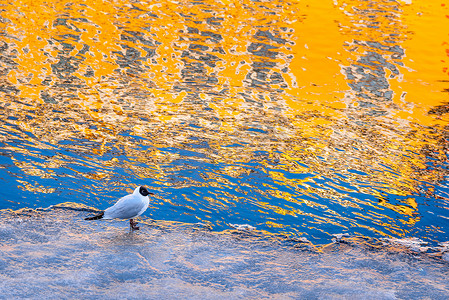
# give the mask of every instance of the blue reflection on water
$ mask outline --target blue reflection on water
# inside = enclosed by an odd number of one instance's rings
[[[187,149],[172,147],[137,146],[140,154],[150,150],[158,150],[161,154],[177,157],[168,163],[158,166],[163,171],[153,170],[160,175],[151,178],[137,168],[147,169],[153,167],[137,157],[126,156],[118,150],[106,152],[100,155],[94,155],[87,150],[99,147],[96,143],[86,140],[61,140],[57,147],[47,144],[47,149],[38,148],[31,142],[15,139],[3,143],[0,158],[0,173],[2,193],[0,208],[45,207],[63,202],[75,202],[105,209],[136,185],[145,184],[157,194],[144,216],[152,218],[192,223],[209,221],[215,230],[229,229],[230,224],[249,224],[260,230],[276,233],[284,233],[290,236],[304,236],[317,243],[325,243],[334,234],[342,232],[371,237],[391,236],[396,237],[418,236],[432,243],[446,240],[449,226],[449,204],[446,197],[449,193],[447,183],[433,184],[435,198],[417,195],[397,195],[386,192],[384,187],[378,183],[360,180],[365,177],[369,180],[368,173],[350,168],[346,174],[321,175],[315,172],[305,173],[291,172],[281,167],[277,159],[271,157],[267,151],[255,150],[249,162],[222,163],[194,149],[209,148],[208,142],[193,138],[199,144],[188,144]],[[25,162],[43,171],[39,165],[55,157],[60,157],[60,166],[47,173],[50,177],[30,175],[13,162]],[[279,174],[291,184],[274,179],[272,172]],[[137,145],[146,140],[125,135],[133,140],[133,145]],[[239,172],[233,175],[222,171],[227,168],[236,168]],[[55,189],[51,193],[39,192],[39,186]],[[88,174],[107,173],[105,178],[96,178]],[[104,163],[116,159],[117,163],[111,167]],[[34,188],[24,188],[21,182],[26,182]],[[224,146],[240,148],[240,143]],[[352,173],[357,175],[357,179],[350,179]],[[8,146],[16,149],[24,151],[12,151]],[[298,162],[301,166],[308,168],[305,164]],[[410,203],[416,203],[418,207],[413,207]],[[366,193],[361,187],[368,188]]]
[[[293,28],[284,27],[297,21],[297,10],[283,9],[282,5],[246,4],[244,10],[263,12],[247,32],[239,31],[243,54],[239,63],[249,67],[236,88],[229,86],[227,78],[220,78],[220,64],[236,63],[222,54],[235,54],[222,41],[236,38],[225,35],[221,23],[232,16],[201,20],[201,15],[172,13],[184,24],[184,30],[172,33],[171,56],[179,65],[179,70],[167,70],[180,76],[168,76],[169,83],[146,80],[152,65],[166,66],[164,59],[157,61],[162,43],[150,26],[130,30],[123,19],[116,29],[121,50],[103,53],[116,68],[109,78],[99,78],[96,87],[87,79],[96,75],[92,68],[80,69],[92,48],[83,41],[83,31],[77,28],[69,8],[52,24],[61,31],[49,38],[45,56],[54,59],[50,64],[52,73],[41,82],[39,99],[20,99],[20,92],[29,81],[13,83],[6,77],[10,72],[14,73],[22,60],[14,41],[23,37],[8,36],[0,48],[1,59],[9,62],[2,73],[1,97],[0,172],[0,208],[44,207],[68,201],[82,203],[104,209],[137,185],[144,184],[157,193],[145,215],[153,218],[185,222],[210,222],[215,230],[229,229],[229,224],[248,224],[267,232],[307,237],[316,242],[326,242],[332,234],[343,232],[371,237],[419,237],[432,242],[448,240],[448,224],[447,151],[435,158],[413,131],[423,130],[435,146],[438,139],[444,140],[444,133],[418,124],[397,128],[388,118],[395,115],[391,80],[400,77],[405,55],[402,45],[407,38],[403,26],[399,3],[391,2],[389,8],[378,2],[365,8],[362,2],[340,8],[349,10],[341,24],[348,32],[347,41],[342,46],[350,57],[341,66],[349,90],[345,108],[330,112],[310,110],[298,98],[290,97],[301,109],[286,107],[287,88],[298,87],[302,82],[289,83],[290,64],[297,53],[290,46],[297,44]],[[181,104],[162,101],[148,91],[148,87],[174,94],[185,93]],[[242,105],[230,105],[225,108],[239,116],[221,116],[210,104],[224,105],[223,99],[237,100]],[[100,90],[101,109],[88,101],[81,103],[78,98],[82,95],[87,99]],[[179,117],[171,126],[154,120],[157,115]],[[203,3],[202,12],[206,15],[215,14],[216,4]],[[409,134],[415,143],[390,143],[396,138]],[[116,13],[134,16],[127,7],[111,7]],[[20,127],[21,121],[40,131],[38,135]],[[236,133],[223,133],[220,123],[228,123]],[[103,30],[97,20],[86,18],[81,21]],[[407,149],[411,144],[424,149],[390,151],[390,146]],[[141,135],[133,131],[135,123],[148,129]],[[202,22],[216,26],[208,29],[193,27]],[[6,11],[13,16],[6,26],[14,27],[15,11]],[[162,17],[147,11],[146,21]],[[162,108],[147,110],[147,106],[162,102]],[[292,153],[297,156],[287,163],[282,157]],[[362,39],[375,38],[379,32],[383,43]],[[327,120],[329,125],[313,122],[314,118]],[[429,179],[416,179],[427,173],[435,174]],[[50,135],[67,134],[53,142]],[[387,18],[389,26],[378,22],[378,18]],[[327,130],[332,131],[336,138],[323,134]],[[84,78],[73,75],[86,71]],[[18,6],[17,14],[27,15]],[[120,106],[120,114],[113,109],[114,105]],[[372,24],[385,27],[373,29]],[[103,118],[94,116],[102,111]],[[154,63],[142,64],[154,58]],[[159,133],[151,127],[161,127]]]

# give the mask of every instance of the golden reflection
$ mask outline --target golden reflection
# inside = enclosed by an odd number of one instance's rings
[[[4,17],[1,21],[0,104],[3,109],[1,123],[8,134],[26,142],[18,147],[8,143],[4,149],[36,158],[36,162],[14,159],[14,164],[28,175],[41,178],[53,178],[58,169],[66,168],[89,179],[106,183],[115,180],[115,169],[124,166],[141,179],[152,178],[163,184],[181,187],[185,182],[166,183],[169,173],[183,169],[182,165],[168,169],[169,165],[182,158],[183,154],[163,150],[172,147],[196,152],[196,160],[224,166],[218,170],[204,170],[201,180],[189,182],[193,186],[217,187],[224,190],[252,188],[260,194],[283,200],[284,205],[275,205],[263,199],[254,199],[261,213],[285,216],[308,215],[317,223],[339,224],[345,218],[337,210],[349,208],[360,211],[364,205],[379,211],[383,219],[389,217],[381,211],[387,209],[400,215],[399,222],[411,224],[419,221],[419,204],[410,195],[416,194],[421,181],[436,182],[448,174],[443,169],[425,170],[430,152],[434,160],[444,161],[447,154],[440,141],[444,139],[440,130],[447,125],[447,116],[428,114],[435,107],[447,100],[447,42],[447,7],[423,1],[408,2],[339,0],[333,1],[185,1],[173,2],[79,1],[27,1],[3,2]],[[227,208],[242,200],[234,195],[204,197],[209,209]],[[283,192],[268,183],[258,187],[242,180],[253,175],[257,168],[275,184],[289,189]],[[67,164],[74,159],[61,150],[76,152],[76,164],[95,167],[96,171],[80,171]],[[22,187],[31,191],[50,192],[54,190],[21,181]],[[61,152],[47,159],[29,148],[55,150]],[[401,236],[396,219],[379,225]],[[378,216],[358,212],[356,219],[377,222]],[[207,147],[193,147],[192,135],[207,142]],[[402,203],[392,203],[385,194],[405,197]],[[282,228],[289,227],[274,220],[265,222],[270,227]],[[326,216],[315,215],[305,211],[310,208],[323,210]],[[355,191],[361,195],[374,195],[378,202],[354,196]],[[256,168],[247,167],[254,160],[260,165]],[[300,178],[291,178],[292,174],[305,174]],[[242,179],[237,188],[234,179]],[[103,159],[108,153],[115,157]]]
[[[17,180],[18,184],[19,183],[21,184],[17,186],[23,190],[27,190],[31,192],[48,193],[53,193],[57,190],[54,188],[49,188],[45,187],[37,182],[34,182],[34,184],[28,182],[23,180]]]

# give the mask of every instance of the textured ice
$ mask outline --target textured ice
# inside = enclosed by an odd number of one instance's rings
[[[255,227],[248,224],[229,224],[232,228],[242,231],[251,231],[256,229]]]
[[[338,234],[334,234],[333,237],[334,235],[333,241],[336,242],[342,242],[344,238],[350,237],[351,236],[347,233],[340,233]]]
[[[136,299],[244,299],[286,299],[293,298],[310,299],[359,298],[368,299],[413,299],[418,298],[445,299],[449,298],[449,263],[440,258],[446,254],[433,257],[427,254],[410,251],[397,244],[377,248],[353,242],[348,237],[322,248],[308,247],[307,240],[285,241],[278,238],[263,238],[254,231],[243,231],[213,232],[199,226],[158,221],[141,220],[139,232],[129,233],[128,222],[116,221],[84,221],[87,211],[52,209],[38,212],[25,210],[19,213],[4,211],[0,212],[0,299],[25,298],[57,299],[61,298]]]
[[[382,239],[388,243],[391,243],[405,246],[407,248],[413,251],[420,252],[426,252],[429,250],[428,243],[423,241],[421,239],[414,237],[416,238],[403,238],[405,239],[388,238]]]

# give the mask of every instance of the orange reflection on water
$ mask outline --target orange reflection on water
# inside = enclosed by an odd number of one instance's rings
[[[114,181],[114,171],[122,164],[117,160],[86,158],[90,153],[99,158],[108,153],[119,153],[129,160],[127,169],[141,179],[151,178],[168,185],[189,186],[186,182],[165,183],[169,172],[165,167],[183,155],[161,150],[166,147],[192,150],[190,137],[194,136],[207,141],[207,147],[194,148],[195,153],[205,155],[196,160],[226,165],[219,172],[204,170],[203,175],[206,183],[190,182],[191,186],[209,186],[224,189],[237,189],[245,186],[244,179],[237,188],[228,177],[245,178],[253,171],[244,164],[255,161],[272,183],[287,187],[290,191],[279,191],[275,186],[253,187],[259,194],[282,200],[282,204],[269,203],[264,199],[253,199],[262,214],[270,214],[269,227],[283,228],[288,226],[277,220],[278,216],[308,215],[317,223],[329,223],[345,227],[340,220],[349,221],[337,209],[362,210],[361,206],[370,206],[385,218],[384,209],[401,214],[401,219],[382,223],[378,215],[358,212],[352,221],[369,220],[400,236],[399,222],[411,224],[419,221],[419,206],[413,197],[393,204],[385,194],[405,197],[420,192],[420,181],[434,183],[448,175],[445,169],[425,170],[429,156],[441,162],[447,161],[444,131],[448,121],[446,113],[432,114],[431,110],[447,101],[447,62],[447,6],[421,1],[405,2],[377,1],[306,1],[181,1],[177,2],[81,1],[19,1],[3,4],[8,21],[0,22],[3,35],[1,75],[3,116],[10,130],[38,149],[46,149],[63,141],[87,140],[93,143],[88,146],[75,144],[64,146],[85,156],[76,163],[96,167],[98,171],[73,171],[99,183]],[[50,178],[72,158],[61,156],[35,165],[30,161],[15,160],[14,164],[30,177]],[[207,214],[219,207],[228,207],[227,197],[202,197],[208,204]],[[376,196],[378,203],[352,196],[353,191]],[[31,191],[44,190],[22,180],[23,187]],[[33,152],[25,147],[12,150],[33,156]],[[320,209],[326,213],[321,215],[305,212],[311,208]],[[283,174],[306,174],[300,180]],[[327,184],[317,183],[324,178],[336,180]],[[233,204],[244,200],[230,194]],[[184,167],[179,166],[169,170],[174,173]],[[254,154],[259,151],[266,153],[259,157]]]

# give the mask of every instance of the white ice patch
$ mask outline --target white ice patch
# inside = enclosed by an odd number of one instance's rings
[[[341,233],[337,234],[333,234],[333,241],[337,243],[338,243],[342,242],[344,237],[348,237],[351,236],[347,233]]]
[[[256,228],[248,224],[228,224],[232,227],[240,231],[252,231],[256,229]]]
[[[48,298],[145,299],[415,299],[424,296],[430,299],[449,299],[449,264],[442,260],[437,262],[422,254],[420,259],[406,252],[394,252],[344,243],[334,243],[323,249],[296,248],[293,243],[253,234],[237,235],[230,231],[220,232],[201,230],[194,224],[139,220],[140,231],[129,233],[127,221],[85,221],[86,211],[56,209],[47,211],[16,215],[0,210],[0,299],[44,299]],[[245,226],[236,228],[254,228]]]
[[[381,239],[386,242],[403,246],[413,251],[418,252],[425,252],[429,250],[429,247],[427,247],[428,243],[423,241],[418,238],[414,237],[412,238],[397,239],[393,238],[385,238]]]

